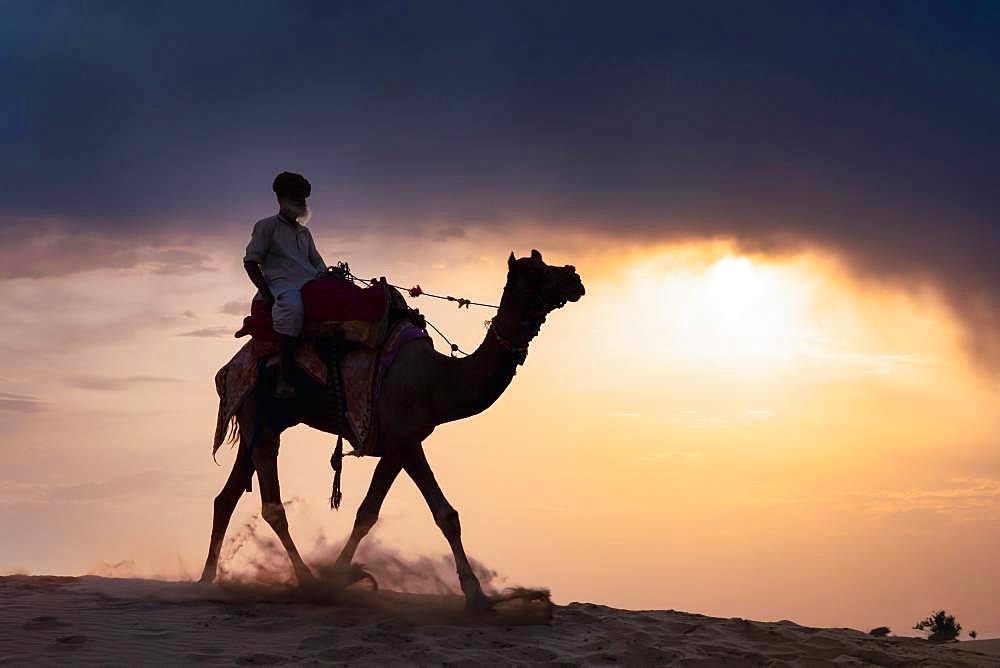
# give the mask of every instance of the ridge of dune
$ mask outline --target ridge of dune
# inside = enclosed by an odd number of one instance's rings
[[[515,604],[494,614],[470,617],[462,612],[460,597],[361,591],[335,602],[315,596],[248,587],[136,579],[13,575],[0,578],[0,664],[89,663],[216,663],[272,666],[285,663],[408,664],[446,663],[477,664],[556,662],[579,664],[591,663],[737,665],[818,665],[832,662],[857,665],[996,666],[999,641],[987,640],[936,645],[914,638],[874,638],[858,630],[804,627],[789,621],[766,622],[718,618],[670,610],[628,611],[586,602],[540,608],[536,603]]]

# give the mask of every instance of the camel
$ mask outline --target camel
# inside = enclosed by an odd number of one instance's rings
[[[479,347],[469,356],[462,358],[437,353],[431,345],[404,345],[384,379],[376,410],[378,426],[376,451],[380,457],[368,490],[358,510],[351,534],[335,563],[334,571],[343,574],[343,585],[359,568],[351,564],[358,546],[377,521],[381,505],[399,473],[405,470],[419,489],[451,549],[467,610],[483,610],[491,607],[462,547],[459,513],[448,503],[427,461],[422,444],[438,425],[474,416],[488,409],[510,385],[518,365],[523,364],[530,341],[536,336],[548,313],[570,302],[578,301],[586,291],[573,265],[559,267],[546,265],[537,249],[529,257],[508,259],[508,275],[497,313]],[[210,544],[201,582],[211,583],[216,577],[221,545],[237,501],[250,487],[250,477],[257,472],[262,505],[261,517],[272,527],[286,551],[300,585],[315,583],[315,577],[300,555],[290,535],[279,489],[277,460],[282,430],[301,423],[331,434],[343,433],[335,401],[317,385],[298,379],[298,399],[289,402],[273,399],[269,392],[259,390],[246,399],[238,412],[239,446],[231,474],[215,501]]]

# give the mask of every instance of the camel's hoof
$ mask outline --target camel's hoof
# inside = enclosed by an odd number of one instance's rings
[[[338,568],[334,576],[334,581],[339,588],[345,589],[360,582],[368,582],[372,591],[377,591],[379,586],[377,581],[372,574],[365,570],[363,566],[352,562],[349,566]]]
[[[319,585],[319,581],[316,577],[310,570],[306,569],[306,570],[297,572],[296,576],[299,588],[311,588]]]
[[[473,613],[490,613],[495,612],[494,607],[494,602],[481,591],[469,594],[466,594],[465,607],[466,612]]]

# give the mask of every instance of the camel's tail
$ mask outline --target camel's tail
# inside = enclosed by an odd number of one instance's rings
[[[215,384],[219,399],[219,404],[216,427],[213,443],[213,458],[223,443],[236,444],[240,439],[240,432],[237,415],[241,405],[256,385],[258,369],[248,342],[228,363],[219,370],[215,377]]]
[[[213,447],[213,455],[222,444],[234,445],[240,441],[240,426],[237,416],[234,415],[228,418],[228,423],[224,425],[224,433],[221,441],[217,440]]]
[[[225,411],[223,407],[224,401],[220,399],[220,407],[213,444],[212,455],[214,460],[218,450],[223,444],[233,445],[239,442],[240,438],[240,431],[239,422],[236,415],[225,416]]]

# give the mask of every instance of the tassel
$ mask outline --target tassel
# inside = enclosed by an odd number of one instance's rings
[[[341,478],[343,455],[343,437],[338,435],[336,447],[334,452],[331,457],[330,462],[332,468],[334,472],[330,502],[331,509],[339,509],[342,498],[341,485]]]

